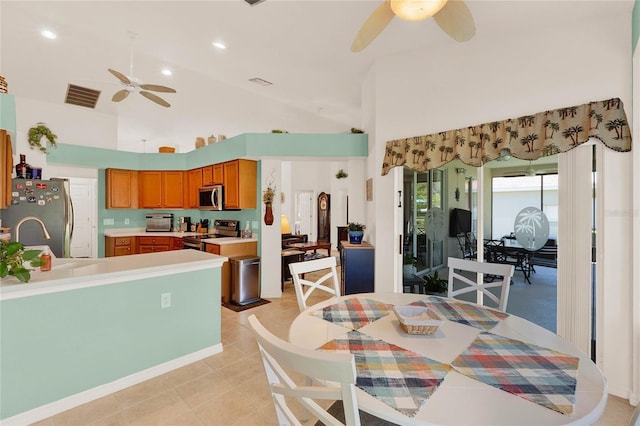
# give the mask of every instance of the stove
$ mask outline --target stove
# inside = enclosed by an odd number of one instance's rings
[[[204,251],[204,244],[203,240],[208,239],[224,237],[240,237],[240,222],[236,220],[215,220],[213,231],[212,233],[206,233],[182,237],[183,245],[184,249],[194,249]]]

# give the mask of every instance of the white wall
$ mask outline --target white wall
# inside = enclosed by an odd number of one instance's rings
[[[631,30],[629,16],[611,17],[602,16],[589,21],[575,22],[567,20],[561,28],[545,28],[544,32],[505,35],[495,31],[489,44],[484,42],[481,49],[472,40],[467,43],[446,43],[423,50],[378,60],[363,83],[363,104],[370,99],[375,108],[365,110],[369,115],[362,122],[375,124],[373,133],[364,125],[376,147],[369,157],[375,159],[375,164],[368,164],[367,174],[376,176],[375,211],[367,219],[368,223],[375,220],[376,264],[385,266],[376,268],[376,291],[391,291],[401,277],[400,268],[389,268],[389,259],[396,258],[396,265],[402,262],[396,245],[399,226],[395,209],[397,192],[394,179],[401,174],[395,169],[387,176],[379,177],[386,141],[395,139],[431,133],[614,97],[622,98],[627,114],[631,113]],[[606,278],[605,286],[614,288],[600,314],[605,316],[605,341],[630,342],[629,311],[612,311],[614,305],[630,297],[628,284],[622,284],[618,279],[630,280],[631,257],[629,228],[631,224],[630,217],[611,217],[607,227],[614,235],[608,234],[606,267],[614,276]],[[610,390],[627,398],[629,390],[630,360],[628,355],[607,352],[602,364],[609,379]],[[626,199],[631,200],[631,168],[623,163],[615,176],[619,178],[615,196],[611,196],[611,209],[628,209]],[[631,155],[624,157],[630,161]]]
[[[44,122],[58,137],[56,142],[61,143],[111,149],[116,149],[117,131],[117,119],[113,116],[99,113],[93,110],[82,107],[64,104],[54,104],[16,96],[16,148],[14,152],[14,164],[19,163],[19,154],[25,154],[28,162],[32,167],[43,167],[43,179],[61,175],[58,171],[51,173],[51,169],[47,167],[46,155],[35,149],[31,150],[27,141],[28,137],[28,129],[40,122]]]

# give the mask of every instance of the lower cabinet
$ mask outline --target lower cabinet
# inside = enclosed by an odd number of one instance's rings
[[[257,241],[249,241],[245,242],[242,242],[230,244],[211,244],[207,243],[205,248],[206,252],[227,257],[243,256],[248,255],[257,255]],[[221,272],[221,291],[222,303],[229,303],[231,300],[231,269],[229,261],[224,261]]]
[[[137,246],[138,248],[137,253],[141,254],[146,253],[158,252],[163,251],[169,251],[172,246],[172,237],[137,237]]]
[[[360,244],[352,244],[347,241],[342,241],[342,246],[340,251],[341,267],[341,294],[343,295],[374,292],[375,254],[374,246],[364,242]]]
[[[113,237],[105,236],[105,257],[109,257],[165,251],[172,250],[178,250],[183,248],[182,239],[177,237],[137,236]]]
[[[128,237],[105,237],[105,257],[121,256],[135,254],[136,252],[136,238],[130,236]]]

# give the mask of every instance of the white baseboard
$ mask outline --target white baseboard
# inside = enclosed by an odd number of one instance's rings
[[[215,345],[130,375],[116,380],[47,404],[41,406],[0,421],[0,425],[7,426],[18,426],[31,424],[60,413],[142,382],[161,375],[176,369],[216,354],[223,351],[222,343]]]

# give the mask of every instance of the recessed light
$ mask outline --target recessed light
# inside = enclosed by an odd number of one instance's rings
[[[45,29],[41,31],[41,35],[46,38],[52,40],[57,38],[57,36],[53,31],[46,29]]]
[[[166,76],[170,76],[172,75],[172,71],[169,69],[163,69],[162,68],[161,73]]]
[[[221,50],[225,50],[227,47],[224,43],[217,41],[216,41],[212,43],[213,46]]]

